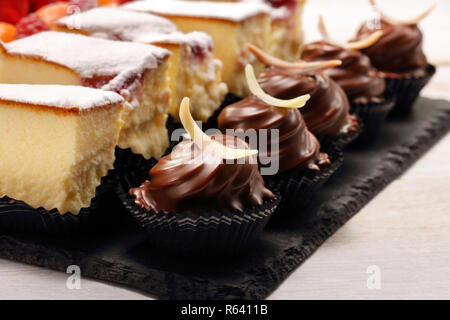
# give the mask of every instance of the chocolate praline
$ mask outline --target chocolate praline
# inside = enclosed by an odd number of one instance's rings
[[[370,101],[375,101],[379,100],[386,88],[385,80],[377,70],[372,65],[369,57],[357,50],[348,49],[325,41],[319,41],[305,45],[302,54],[302,59],[306,61],[315,61],[332,60],[336,59],[342,61],[342,65],[331,69],[324,70],[324,73],[329,76],[342,87],[351,102],[360,103],[366,103]]]
[[[317,136],[337,136],[344,135],[357,130],[358,126],[357,118],[349,113],[350,108],[348,99],[345,93],[341,87],[327,75],[321,74],[312,75],[293,72],[292,70],[274,67],[270,67],[258,77],[258,81],[265,92],[275,97],[283,99],[291,99],[306,94],[310,94],[311,98],[306,106],[300,110],[304,118],[308,129]]]
[[[265,188],[263,180],[258,169],[256,155],[243,159],[236,160],[232,162],[225,160],[211,148],[200,148],[192,140],[180,142],[171,153],[161,159],[149,172],[150,180],[145,182],[138,188],[131,189],[130,193],[135,199],[135,203],[148,211],[153,210],[157,212],[194,212],[200,210],[213,210],[244,211],[244,209],[262,205],[266,201],[275,198],[271,191]],[[210,137],[214,140],[231,148],[245,149],[249,146],[243,141],[237,138],[218,134]]]
[[[382,20],[380,21],[370,21],[362,25],[357,34],[357,39],[363,39],[375,31],[379,30],[383,30],[383,35],[376,43],[361,51],[365,54],[369,56],[373,65],[379,70],[391,76],[398,74],[402,75],[407,74],[416,77],[424,76],[428,67],[428,63],[422,48],[423,41],[423,37],[422,33],[416,24],[412,25],[393,25]]]
[[[260,163],[267,163],[267,160],[276,158],[279,162],[279,171],[284,172],[294,168],[303,168],[315,170],[319,170],[319,167],[330,164],[329,160],[327,155],[319,152],[320,148],[320,144],[313,134],[308,130],[301,114],[297,109],[285,109],[269,105],[264,102],[255,96],[251,96],[238,102],[228,106],[219,114],[218,121],[219,128],[223,133],[230,129],[236,132],[248,132],[251,130],[256,130],[258,138],[260,137],[259,133],[263,130],[267,130],[267,140],[263,141],[268,144],[263,146],[261,139],[258,140],[259,156]],[[272,130],[277,130],[278,134],[278,139],[273,139]]]

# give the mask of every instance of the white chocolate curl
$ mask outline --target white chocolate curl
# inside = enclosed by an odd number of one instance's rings
[[[190,112],[190,99],[185,96],[181,103],[179,114],[182,123],[184,128],[189,134],[194,143],[201,148],[211,148],[214,153],[222,156],[226,160],[231,160],[249,157],[258,153],[258,150],[244,149],[235,149],[227,147],[221,143],[219,143],[213,140],[201,130],[194,120]]]
[[[303,107],[310,98],[310,95],[308,94],[292,99],[288,100],[284,100],[275,98],[264,92],[260,86],[256,78],[253,68],[250,64],[247,64],[245,70],[248,86],[251,92],[261,100],[267,104],[272,106],[291,109],[295,109]]]
[[[376,12],[380,15],[381,19],[382,20],[390,24],[395,25],[414,25],[418,23],[424,19],[433,11],[436,6],[435,2],[425,11],[419,15],[415,18],[408,20],[404,20],[393,18],[385,14],[382,10],[377,4],[375,0],[369,0],[371,5],[372,5]]]
[[[272,66],[287,69],[293,70],[294,72],[298,71],[304,73],[310,73],[322,70],[339,66],[343,63],[339,60],[334,60],[311,62],[298,61],[296,62],[287,62],[283,60],[277,58],[270,55],[259,48],[251,44],[247,43],[247,47],[257,58],[261,62],[267,66]]]
[[[367,48],[371,46],[375,43],[382,37],[383,33],[382,31],[377,31],[373,33],[367,38],[360,41],[344,43],[341,43],[335,40],[330,36],[324,22],[323,18],[320,14],[319,19],[318,28],[324,40],[330,43],[338,46],[344,48],[352,50],[361,50]]]

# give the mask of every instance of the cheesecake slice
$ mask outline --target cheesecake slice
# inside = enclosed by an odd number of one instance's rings
[[[271,6],[270,15],[271,13],[271,40],[268,52],[277,57],[289,61],[294,61],[298,59],[300,54],[301,48],[304,44],[303,21],[303,10],[307,0],[207,0],[213,2],[219,2],[223,1],[234,2],[257,2],[266,4]],[[191,1],[202,1],[200,0],[188,0]]]
[[[299,59],[301,50],[304,43],[303,22],[303,11],[307,0],[286,0],[282,1],[272,0],[257,0],[270,3],[272,7],[271,14],[272,21],[271,24],[271,36],[272,40],[269,53],[270,51],[272,55],[287,61],[294,61]]]
[[[108,170],[113,168],[115,148],[118,142],[122,122],[120,116],[124,99],[114,92],[76,86],[0,84],[0,198],[7,197],[22,201],[35,208],[42,207],[48,210],[56,209],[62,214],[68,213],[78,214],[82,208],[90,206],[91,199],[95,197],[96,191],[102,177],[107,175]]]
[[[170,51],[151,45],[94,38],[82,35],[51,31],[41,33],[5,44],[0,46],[0,83],[8,83],[79,85],[113,91],[121,94],[126,101],[122,115],[124,125],[121,131],[118,146],[123,149],[130,148],[134,153],[141,154],[146,158],[159,157],[163,154],[169,144],[166,127],[167,114],[166,110],[169,105],[169,81],[168,72]]]
[[[202,31],[211,35],[214,41],[214,55],[222,61],[223,65],[222,75],[231,92],[244,97],[249,93],[247,87],[244,72],[245,65],[249,63],[253,65],[257,73],[263,71],[263,66],[251,54],[245,46],[247,42],[256,43],[268,50],[271,43],[270,24],[270,7],[262,3],[256,2],[200,2],[165,0],[134,1],[121,7],[128,10],[157,14],[169,19],[177,25],[182,32]]]
[[[227,91],[227,85],[221,81],[222,63],[215,59],[212,52],[214,45],[210,36],[201,32],[181,33],[170,20],[154,15],[110,8],[96,8],[83,13],[72,15],[59,20],[56,24],[58,31],[76,32],[91,36],[116,40],[129,41],[152,44],[168,49],[172,52],[169,70],[171,95],[171,101],[167,112],[178,121],[179,119],[179,107],[182,99],[187,96],[191,98],[192,104],[192,114],[196,120],[206,121],[220,105]]]

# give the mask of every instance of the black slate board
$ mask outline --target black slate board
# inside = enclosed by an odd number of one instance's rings
[[[80,265],[83,276],[109,281],[144,291],[158,298],[183,299],[261,299],[268,295],[297,267],[383,188],[403,172],[450,129],[450,103],[446,101],[420,99],[415,106],[414,113],[406,119],[388,121],[378,142],[368,148],[351,148],[346,151],[344,165],[321,190],[312,209],[307,213],[293,215],[289,220],[281,220],[271,224],[252,253],[232,261],[189,261],[166,257],[160,252],[153,251],[146,243],[144,236],[125,215],[112,215],[110,222],[93,235],[85,235],[77,237],[48,237],[0,232],[0,257],[63,271],[71,264]]]

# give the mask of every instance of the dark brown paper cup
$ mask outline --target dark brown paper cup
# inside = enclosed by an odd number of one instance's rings
[[[188,212],[162,212],[148,211],[136,205],[133,197],[128,194],[130,189],[137,186],[148,178],[148,173],[144,170],[127,173],[121,176],[116,176],[116,192],[126,210],[146,233],[150,244],[157,250],[166,251],[170,254],[177,254],[186,257],[215,257],[220,258],[239,255],[249,249],[260,236],[276,208],[279,202],[279,197],[260,206],[252,208],[247,208],[244,212],[236,211],[199,211],[194,213]]]
[[[359,144],[368,144],[374,142],[378,136],[388,115],[394,107],[395,103],[395,97],[389,98],[383,98],[379,101],[375,101],[364,103],[351,103],[351,113],[357,115],[362,125],[362,131],[355,141],[352,143]]]
[[[341,152],[349,145],[357,139],[363,130],[363,124],[359,119],[359,126],[357,130],[349,132],[345,134],[337,136],[322,135],[316,136],[320,144],[321,148],[321,152],[328,154],[331,158],[336,155],[337,155]]]
[[[343,162],[343,153],[339,151],[335,151],[330,157],[332,163],[327,167],[322,168],[321,171],[304,170],[304,169],[295,171],[291,170],[274,176],[265,176],[264,179],[267,187],[271,190],[277,190],[281,197],[281,201],[274,215],[277,219],[281,217],[282,218],[293,212],[297,213],[308,209],[314,199],[316,193],[341,166]]]
[[[390,115],[396,116],[400,116],[405,115],[410,113],[413,105],[422,90],[434,75],[436,73],[436,69],[433,65],[429,65],[424,76],[420,77],[416,77],[412,76],[408,77],[406,76],[402,78],[395,78],[387,76],[385,77],[386,81],[386,88],[385,95],[387,98],[392,97],[396,97],[396,103]]]
[[[110,200],[111,195],[114,196],[113,190],[106,177],[102,179],[102,185],[97,188],[96,197],[92,200],[89,208],[83,208],[78,215],[69,213],[61,214],[55,209],[49,211],[43,208],[33,208],[24,202],[5,197],[0,199],[0,229],[8,231],[32,233],[41,233],[59,235],[64,235],[82,233],[88,233],[94,231],[100,219],[107,218],[107,214],[104,210]]]

